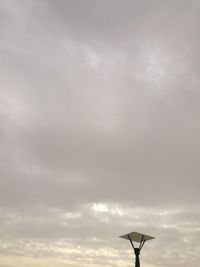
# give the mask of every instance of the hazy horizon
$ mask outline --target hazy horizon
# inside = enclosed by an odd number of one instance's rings
[[[200,2],[196,0],[153,1],[138,0],[132,1],[108,0],[71,0],[0,0],[0,66],[1,70],[0,87],[0,155],[1,159],[0,198],[0,267],[101,267],[125,267],[135,266],[131,247],[128,241],[120,239],[119,236],[132,231],[145,233],[157,237],[144,245],[141,257],[141,267],[198,267],[200,259],[200,211],[199,207],[200,169],[199,159],[200,155],[200,77],[199,58],[200,36]]]

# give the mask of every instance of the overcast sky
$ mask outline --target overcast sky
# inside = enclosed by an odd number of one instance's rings
[[[133,231],[142,232],[157,237],[144,246],[141,257],[142,267],[198,267],[200,259],[200,193],[200,139],[200,58],[199,54],[200,40],[200,2],[196,0],[153,1],[148,0],[0,0],[0,206],[0,267],[130,267],[135,265],[130,244],[117,236]]]

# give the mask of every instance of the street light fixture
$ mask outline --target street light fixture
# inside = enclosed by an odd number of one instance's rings
[[[140,257],[139,259],[140,252],[145,242],[149,240],[154,239],[154,237],[140,233],[136,232],[132,232],[121,236],[119,237],[122,238],[129,240],[131,244],[135,254],[135,267],[140,267]],[[139,243],[139,247],[135,247],[133,243],[133,241]]]

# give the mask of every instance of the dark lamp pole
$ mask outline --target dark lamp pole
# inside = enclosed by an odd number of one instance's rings
[[[145,235],[140,233],[134,232],[127,234],[119,237],[122,237],[120,238],[128,239],[130,242],[132,246],[135,256],[135,267],[140,267],[140,256],[139,258],[141,250],[145,242],[148,240],[154,239],[154,237]],[[139,247],[135,247],[133,243],[133,241],[137,242],[139,243]]]

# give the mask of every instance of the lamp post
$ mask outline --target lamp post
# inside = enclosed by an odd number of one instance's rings
[[[131,244],[134,251],[135,257],[135,267],[140,267],[140,253],[143,246],[146,241],[149,240],[154,239],[154,237],[143,234],[136,232],[133,232],[126,234],[122,236],[119,237],[122,238],[129,240]],[[135,247],[133,241],[139,243],[139,247]]]

